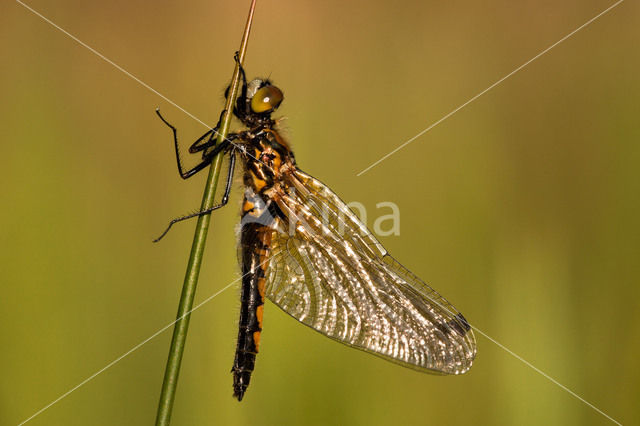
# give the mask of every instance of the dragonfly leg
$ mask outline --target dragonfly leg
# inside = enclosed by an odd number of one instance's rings
[[[173,133],[175,150],[178,169],[180,175],[184,180],[192,176],[206,166],[210,162],[210,158],[197,165],[193,169],[185,170],[183,167],[180,154],[178,141],[177,134],[177,129],[167,121],[164,118],[160,113],[159,109],[156,109],[156,113],[163,122],[169,127],[170,127]],[[210,140],[213,134],[214,130],[209,130],[196,141],[194,145],[205,139]]]
[[[174,224],[191,218],[208,214],[226,205],[229,199],[229,195],[231,190],[236,159],[234,149],[227,155],[230,155],[229,168],[226,181],[225,190],[220,203],[207,209],[179,217],[171,220],[168,226],[162,234],[152,242],[157,242],[166,235]],[[211,162],[211,158],[217,154],[213,150],[207,164]],[[217,148],[222,147],[222,144],[216,147]]]
[[[196,153],[202,151],[206,151],[206,149],[212,147],[216,145],[216,137],[219,135],[218,130],[220,127],[223,117],[227,110],[223,110],[220,115],[218,122],[211,132],[209,137],[205,139],[205,138],[209,132],[206,133],[201,137],[194,142],[189,148],[189,153]],[[230,139],[235,138],[233,134],[229,134],[226,140],[232,140]],[[205,158],[206,154],[203,153],[203,159]]]
[[[160,119],[172,130],[174,138],[174,144],[178,169],[180,175],[183,179],[187,179],[209,165],[214,155],[221,150],[226,148],[226,144],[222,144],[218,147],[214,148],[214,151],[207,153],[206,149],[216,146],[216,141],[215,137],[217,136],[219,127],[222,117],[225,111],[222,112],[220,118],[216,127],[208,131],[195,141],[189,148],[189,153],[195,153],[203,151],[203,155],[202,162],[189,170],[185,170],[182,163],[177,135],[177,129],[166,120],[164,118],[160,113],[159,109],[155,110]],[[235,134],[230,134],[227,138],[228,141],[235,139]]]
[[[246,103],[247,91],[248,86],[245,71],[242,65],[239,60],[239,52],[236,51],[234,55],[234,61],[238,64],[242,80],[242,84],[240,89],[240,93],[237,98],[233,110],[233,114],[240,118],[247,116],[250,112]],[[228,98],[231,88],[230,84],[225,91],[225,98]]]
[[[242,79],[242,83],[241,92],[237,98],[236,103],[236,107],[234,108],[234,112],[239,118],[247,116],[250,112],[248,106],[246,102],[247,94],[247,89],[248,85],[244,68],[243,67],[239,60],[239,52],[235,52],[234,59],[239,67],[240,72]]]

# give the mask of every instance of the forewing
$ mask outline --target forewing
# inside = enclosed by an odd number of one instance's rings
[[[412,368],[436,373],[453,374],[465,373],[470,367],[476,352],[475,339],[468,323],[454,307],[430,287],[395,261],[345,204],[327,186],[297,169],[286,177],[289,187],[276,193],[273,198],[284,215],[272,238],[272,252],[277,254],[270,261],[266,270],[266,296],[286,312],[306,325],[340,342],[367,351]]]

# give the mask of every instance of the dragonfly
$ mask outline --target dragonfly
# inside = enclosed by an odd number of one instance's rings
[[[298,167],[292,149],[278,129],[278,120],[271,117],[284,99],[283,92],[268,79],[255,79],[249,82],[236,54],[242,81],[241,90],[231,112],[245,126],[244,130],[230,134],[219,144],[216,139],[220,123],[196,140],[189,148],[190,153],[202,153],[202,160],[194,168],[184,169],[179,151],[177,131],[156,109],[159,118],[172,129],[179,175],[186,180],[209,165],[219,153],[229,160],[226,184],[220,202],[208,209],[173,219],[158,240],[164,236],[175,223],[217,210],[228,203],[237,160],[241,163],[244,189],[238,247],[241,272],[241,302],[237,345],[232,369],[234,397],[241,402],[249,384],[259,349],[262,330],[265,298],[305,325],[339,342],[422,372],[457,375],[469,371],[477,352],[475,337],[466,318],[437,292],[395,260],[345,203],[327,186]]]

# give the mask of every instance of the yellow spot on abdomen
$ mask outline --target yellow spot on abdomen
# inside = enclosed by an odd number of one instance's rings
[[[253,334],[254,345],[255,347],[256,352],[260,351],[259,350],[259,346],[260,342],[261,332],[259,331],[255,331]]]
[[[259,305],[256,309],[256,317],[258,322],[258,326],[262,329],[264,305]]]
[[[263,300],[264,300],[265,294],[265,284],[266,286],[265,278],[261,278],[257,280],[257,285],[259,293],[262,299]]]
[[[254,207],[254,203],[251,202],[247,200],[245,200],[243,206],[243,212],[247,212],[251,211]]]

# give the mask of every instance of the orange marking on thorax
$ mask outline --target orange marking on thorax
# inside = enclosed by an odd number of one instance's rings
[[[274,152],[275,156],[272,161],[273,167],[275,171],[279,171],[280,167],[282,163],[280,155],[276,152]]]
[[[250,170],[250,172],[255,189],[259,191],[266,186],[266,181],[256,176],[254,172]]]
[[[273,136],[277,143],[284,147],[289,151],[291,151],[289,144],[288,144],[280,134],[279,132],[273,129],[264,129],[265,132],[268,133]]]

